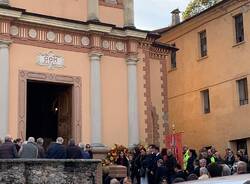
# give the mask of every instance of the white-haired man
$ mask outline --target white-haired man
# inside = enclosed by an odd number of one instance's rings
[[[64,145],[63,144],[64,139],[62,137],[58,137],[56,140],[56,143],[51,143],[48,149],[47,154],[47,158],[52,159],[66,159],[66,149]]]
[[[35,142],[35,138],[33,137],[29,137],[27,143],[28,144],[22,144],[21,149],[20,147],[19,154],[20,158],[30,159],[34,159],[38,157],[38,149]]]

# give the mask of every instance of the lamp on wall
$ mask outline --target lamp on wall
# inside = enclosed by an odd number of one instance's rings
[[[172,132],[175,133],[175,124],[173,122],[172,127]]]
[[[59,109],[58,106],[58,99],[56,98],[52,103],[51,111],[56,114],[56,112],[57,114]]]

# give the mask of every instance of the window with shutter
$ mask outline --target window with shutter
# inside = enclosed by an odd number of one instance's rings
[[[245,78],[237,81],[238,85],[239,95],[239,101],[240,105],[243,105],[248,104],[248,88],[247,79]]]
[[[209,94],[209,90],[208,89],[206,90],[201,91],[202,98],[203,102],[203,110],[205,114],[210,113],[210,103]]]
[[[239,14],[234,17],[235,21],[235,29],[236,39],[236,43],[239,43],[244,41],[244,27],[243,18],[243,14]]]
[[[172,51],[171,54],[171,69],[175,69],[176,67],[176,51]]]
[[[205,30],[199,33],[200,43],[200,56],[203,57],[207,56],[207,42],[206,31]]]

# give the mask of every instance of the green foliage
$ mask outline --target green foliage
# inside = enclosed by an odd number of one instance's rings
[[[214,5],[220,1],[222,0],[191,0],[191,1],[188,5],[186,9],[183,13],[182,15],[183,19],[186,19],[193,16],[197,14]]]

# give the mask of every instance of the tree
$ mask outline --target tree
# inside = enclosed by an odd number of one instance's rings
[[[203,11],[212,6],[221,1],[222,0],[191,0],[191,2],[190,2],[185,10],[182,15],[184,20],[185,19],[186,19],[195,15]]]

